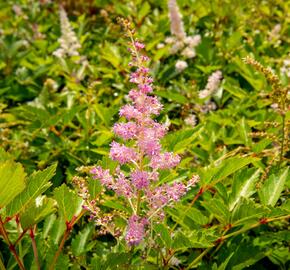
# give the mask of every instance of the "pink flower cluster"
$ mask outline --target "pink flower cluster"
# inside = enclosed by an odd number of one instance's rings
[[[133,215],[129,218],[128,223],[128,228],[127,233],[125,237],[126,242],[131,246],[134,245],[138,245],[142,240],[144,236],[145,232],[145,227],[148,223],[148,221],[144,218],[140,218],[140,217],[136,215]]]
[[[149,219],[153,218],[158,218],[156,214],[160,214],[165,206],[179,200],[186,192],[189,187],[182,183],[166,184],[158,185],[159,170],[170,169],[178,165],[180,161],[180,157],[174,153],[162,151],[160,139],[165,136],[167,130],[166,126],[155,121],[152,117],[160,114],[162,106],[156,96],[152,96],[153,86],[153,79],[149,74],[149,70],[145,65],[149,59],[139,52],[146,46],[139,42],[133,42],[130,51],[133,59],[129,66],[135,67],[135,71],[131,73],[130,81],[137,86],[128,93],[132,103],[126,105],[121,108],[119,114],[127,120],[126,122],[116,123],[113,128],[114,134],[124,140],[124,144],[114,141],[111,143],[110,158],[121,165],[125,164],[131,168],[130,172],[123,172],[119,165],[113,174],[99,166],[92,169],[91,174],[102,183],[105,187],[114,191],[118,195],[127,199],[132,209],[133,214],[129,219],[125,239],[128,245],[136,245],[140,243],[146,234],[146,229]],[[146,205],[145,210],[141,207]]]

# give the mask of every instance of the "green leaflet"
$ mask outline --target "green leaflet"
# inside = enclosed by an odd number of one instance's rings
[[[16,197],[7,207],[7,216],[12,216],[16,214],[24,211],[27,206],[33,202],[36,198],[48,189],[51,185],[49,181],[53,176],[55,173],[56,168],[57,164],[55,164],[42,171],[38,171],[29,176],[25,190]]]
[[[25,173],[23,168],[22,165],[11,160],[8,160],[0,164],[0,208],[2,208],[9,204],[16,196],[24,190],[26,185],[25,180]]]
[[[262,203],[265,205],[275,206],[275,205],[279,199],[280,195],[283,190],[285,182],[288,176],[288,167],[282,170],[281,170],[279,174],[274,174],[270,175],[268,179],[265,182],[258,194]]]
[[[87,251],[87,244],[90,239],[91,236],[94,228],[93,224],[89,224],[89,225],[85,227],[81,232],[80,230],[78,234],[72,241],[72,251],[75,256],[79,256],[85,252]]]
[[[56,209],[55,204],[56,206],[56,203],[53,199],[49,198],[43,198],[41,203],[38,205],[34,202],[28,207],[24,213],[20,215],[20,217],[21,225],[23,229],[27,229],[38,223],[44,219],[49,215],[53,213]]]
[[[255,194],[255,184],[257,180],[260,173],[260,169],[256,170],[253,168],[249,169],[246,169],[238,173],[234,176],[234,183],[233,181],[232,191],[229,198],[229,208],[231,212],[235,206],[242,198],[246,198],[250,197],[254,192]]]
[[[201,203],[203,207],[205,207],[208,212],[212,214],[215,218],[221,222],[221,223],[226,224],[228,223],[230,218],[230,214],[229,210],[225,204],[224,203],[224,202],[216,198],[212,198],[211,200],[202,201]]]
[[[165,224],[160,223],[155,225],[154,226],[154,231],[161,236],[160,237],[160,238],[167,248],[170,248],[171,246],[172,240],[168,229]]]
[[[217,238],[208,232],[201,230],[197,231],[195,230],[188,232],[185,236],[185,234],[179,231],[174,235],[172,244],[172,248],[176,250],[192,248],[205,248],[213,246],[212,242]]]
[[[231,223],[240,224],[244,224],[249,222],[250,221],[252,222],[253,220],[256,221],[260,218],[264,216],[271,211],[270,210],[270,209],[254,202],[253,200],[242,198],[240,202],[234,209],[231,218]]]
[[[202,180],[203,178],[206,183],[217,183],[235,172],[251,163],[252,163],[258,160],[256,158],[248,157],[240,157],[236,156],[236,157],[229,158],[223,161],[215,167],[213,167],[209,169],[204,171],[203,173]]]
[[[80,213],[81,209],[82,199],[64,184],[58,188],[55,189],[54,194],[54,198],[57,202],[58,203],[59,211],[66,221],[71,221],[72,218]]]

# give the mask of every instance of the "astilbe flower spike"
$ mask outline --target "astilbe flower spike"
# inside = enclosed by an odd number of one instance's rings
[[[62,58],[66,56],[79,56],[79,52],[78,51],[81,47],[76,35],[73,30],[71,25],[68,19],[66,12],[63,7],[60,7],[59,13],[60,15],[61,35],[60,39],[59,37],[60,48],[57,49],[53,54],[58,57]]]
[[[149,70],[146,65],[150,58],[142,54],[145,45],[134,38],[134,31],[127,20],[121,19],[121,22],[131,40],[129,50],[132,56],[132,60],[130,64],[134,69],[130,76],[130,81],[137,86],[129,92],[130,103],[123,106],[120,110],[120,116],[125,118],[127,122],[116,123],[113,128],[115,135],[123,139],[124,143],[120,143],[115,141],[111,142],[110,158],[120,164],[112,174],[108,170],[104,169],[99,166],[93,168],[90,172],[94,179],[99,179],[102,185],[109,189],[114,191],[116,195],[122,197],[127,200],[132,209],[133,215],[129,217],[126,231],[125,240],[129,246],[138,245],[144,238],[151,219],[160,220],[164,215],[163,208],[179,200],[187,191],[192,184],[190,181],[188,185],[182,183],[164,184],[158,184],[159,170],[170,169],[178,165],[181,157],[171,152],[162,151],[160,140],[167,133],[167,126],[156,122],[152,117],[158,115],[162,109],[162,105],[156,96],[152,95],[153,89],[153,79],[149,74]],[[121,170],[124,163],[132,169],[129,173]]]
[[[199,97],[200,99],[204,99],[214,94],[218,89],[220,85],[222,78],[222,73],[219,69],[218,71],[216,71],[209,76],[207,83],[204,90],[203,88],[203,90],[199,92]]]
[[[181,14],[178,6],[176,0],[168,0],[168,5],[170,25],[171,36],[165,39],[165,43],[169,44],[171,45],[170,52],[172,54],[177,54],[179,51],[182,57],[182,58],[189,59],[193,58],[197,55],[195,49],[201,41],[201,36],[197,34],[193,36],[187,36],[186,32],[185,32]],[[175,67],[177,72],[181,72],[189,66],[186,61],[180,59],[176,61]]]

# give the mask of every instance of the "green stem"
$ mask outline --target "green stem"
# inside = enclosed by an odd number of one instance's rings
[[[223,241],[225,239],[231,238],[229,237],[235,236],[239,234],[243,233],[247,231],[257,227],[263,224],[266,224],[270,222],[279,220],[284,219],[290,218],[290,215],[285,215],[287,216],[282,216],[274,218],[266,219],[265,223],[264,223],[260,221],[248,227],[244,228],[241,229],[232,233],[226,235],[222,237]]]

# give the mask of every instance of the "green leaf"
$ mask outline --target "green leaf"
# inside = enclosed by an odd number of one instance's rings
[[[258,204],[257,204],[253,201],[249,199],[242,198],[239,204],[234,208],[231,219],[231,222],[236,224],[244,224],[250,222],[248,221],[258,220],[270,211],[267,207],[263,207],[262,205]]]
[[[71,221],[72,218],[80,213],[81,209],[82,199],[79,197],[70,189],[64,184],[60,187],[55,189],[54,194],[54,198],[57,202],[58,203],[59,211],[62,215],[64,217],[65,221]]]
[[[121,269],[126,266],[128,266],[128,263],[132,255],[133,254],[125,253],[109,253],[107,257],[107,259],[104,266],[103,265],[103,269]]]
[[[127,208],[117,201],[115,200],[106,200],[102,205],[110,208],[126,212],[130,214],[132,213],[130,208]]]
[[[230,214],[229,210],[228,209],[222,201],[216,198],[212,198],[211,200],[204,201],[201,203],[210,213],[214,215],[216,219],[220,221],[221,223],[225,224],[229,222]]]
[[[172,248],[176,250],[180,249],[184,249],[191,248],[192,246],[192,244],[188,237],[183,234],[184,233],[178,232],[177,232],[173,239]]]
[[[159,223],[159,224],[154,225],[154,231],[161,236],[160,237],[160,238],[168,249],[171,245],[171,237],[167,227],[163,224]]]
[[[182,206],[178,207],[179,212],[180,216],[180,218],[185,214],[186,214],[185,217],[187,217],[194,221],[196,223],[200,225],[204,225],[208,223],[209,220],[201,211],[194,207],[186,208],[188,207],[180,207]]]
[[[78,234],[72,241],[72,246],[71,244],[73,255],[78,256],[79,256],[85,252],[86,252],[87,248],[87,243],[93,231],[94,227],[90,225],[88,225],[81,231]]]
[[[241,198],[246,198],[250,197],[254,192],[255,194],[255,184],[257,180],[260,173],[259,169],[255,171],[255,170],[256,169],[252,168],[250,169],[246,169],[240,172],[235,175],[232,187],[232,191],[229,198],[229,210],[232,211],[237,203],[239,202]]]
[[[0,164],[0,208],[1,208],[9,204],[17,195],[23,191],[26,185],[25,180],[25,173],[23,168],[22,165],[11,160],[6,161]]]
[[[157,95],[161,97],[166,98],[172,101],[174,101],[181,104],[185,104],[187,101],[187,99],[182,95],[178,93],[170,91],[159,91],[155,93],[157,94],[155,95]]]
[[[261,202],[265,205],[275,206],[279,198],[281,193],[283,190],[285,182],[288,176],[288,167],[287,167],[277,175],[273,174],[266,180],[263,186],[258,193],[260,198]]]
[[[251,163],[255,162],[259,159],[256,158],[248,157],[245,158],[243,157],[233,157],[227,159],[223,161],[218,165],[214,167],[209,169],[209,170],[204,172],[202,179],[206,179],[206,183],[213,183],[211,182],[217,183],[232,174]]]
[[[8,160],[12,160],[14,158],[2,148],[0,148],[0,161],[1,163]]]
[[[52,184],[48,181],[54,176],[56,168],[57,164],[54,164],[42,171],[38,171],[29,176],[27,185],[26,189],[15,198],[7,207],[7,214],[8,216],[12,216],[16,214],[24,211],[26,207],[30,204],[40,195],[48,189],[51,185]]]
[[[217,238],[210,234],[204,230],[195,231],[190,231],[185,235],[181,232],[180,231],[176,233],[173,239],[172,248],[176,250],[182,249],[195,248],[205,248],[213,246],[212,242]]]
[[[187,149],[187,148],[192,142],[194,140],[199,136],[201,131],[203,130],[198,127],[197,127],[193,129],[182,130],[171,133],[167,135],[164,139],[166,145],[168,150],[176,152],[177,151],[183,151]]]
[[[226,270],[226,268],[228,264],[234,253],[233,251],[221,265],[218,265],[220,266],[216,269],[219,270]]]
[[[241,246],[240,246],[236,252],[235,256],[237,257],[234,264],[230,264],[228,265],[229,269],[236,270],[243,270],[248,267],[254,264],[272,252],[270,251],[264,252],[259,250],[253,246],[246,245],[246,243],[245,243]]]
[[[44,219],[56,210],[56,206],[55,208],[56,203],[53,199],[49,198],[41,198],[42,201],[41,201],[39,205],[36,201],[28,207],[26,211],[21,215],[20,216],[21,225],[23,229],[27,229],[38,223]]]
[[[98,180],[90,178],[89,180],[88,178],[88,187],[89,193],[91,198],[94,199],[100,194],[102,190],[102,186]]]
[[[235,96],[240,99],[247,97],[247,92],[241,89],[238,85],[236,81],[237,80],[235,80],[231,78],[225,78],[223,84],[223,88],[231,94]]]

